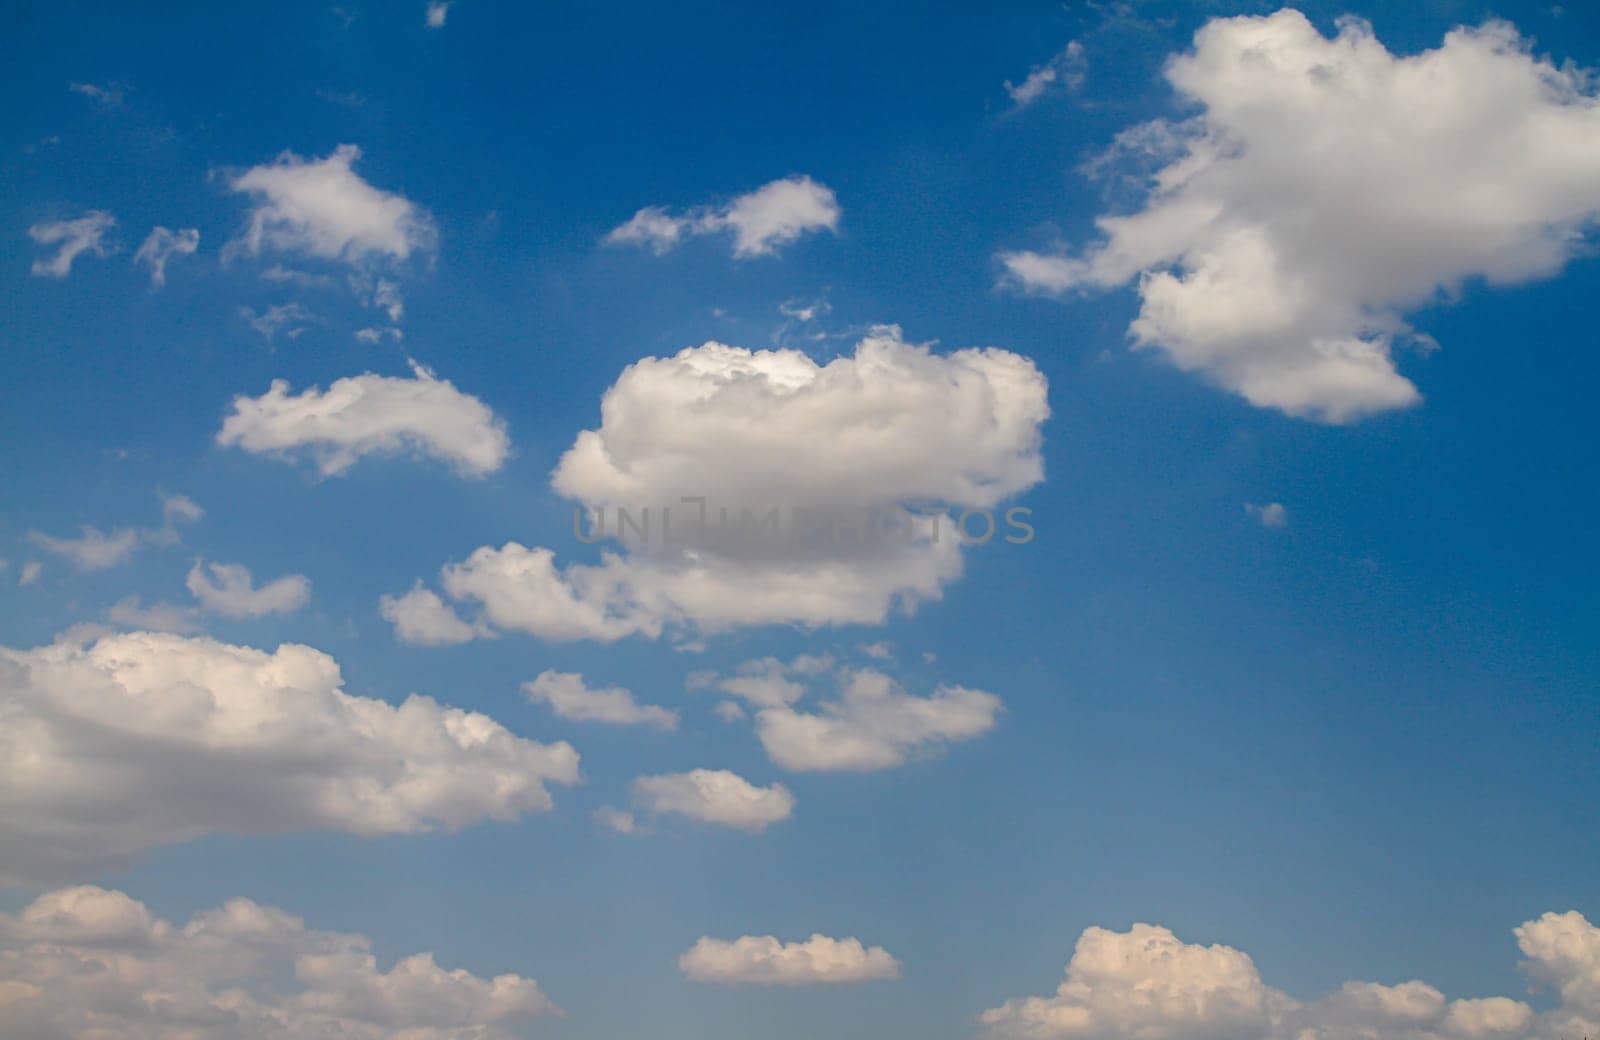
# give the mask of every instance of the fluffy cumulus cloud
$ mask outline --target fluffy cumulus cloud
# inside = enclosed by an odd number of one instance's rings
[[[443,460],[463,475],[477,477],[499,470],[511,451],[504,424],[488,406],[413,361],[411,378],[382,376],[371,373],[338,379],[325,390],[313,386],[295,395],[284,380],[275,380],[261,397],[237,396],[215,440],[221,446],[236,446],[248,452],[290,457],[303,452],[311,455],[323,476],[339,475],[364,456],[407,453]]]
[[[1319,999],[1303,1003],[1264,983],[1250,956],[1224,945],[1186,944],[1166,928],[1138,923],[1124,933],[1091,927],[1080,937],[1059,990],[1051,996],[1014,999],[981,1015],[988,1037],[1036,1040],[1111,1040],[1133,1036],[1148,1040],[1549,1040],[1593,1034],[1600,1021],[1600,931],[1577,912],[1547,914],[1514,930],[1529,980],[1556,992],[1558,1005],[1542,1014],[1520,1001],[1504,997],[1449,999],[1425,982],[1409,981],[1394,985],[1354,981]]]
[[[1004,707],[999,697],[981,690],[945,684],[926,697],[912,695],[894,678],[877,669],[837,665],[831,656],[805,655],[786,663],[770,657],[744,663],[730,676],[702,673],[691,676],[690,689],[722,693],[738,700],[721,704],[718,712],[729,722],[747,717],[737,701],[743,701],[753,711],[757,736],[773,764],[794,771],[871,771],[901,766],[914,754],[983,735],[992,729]],[[811,708],[800,703],[810,695],[814,679],[831,675],[838,694]]]
[[[666,730],[675,729],[679,721],[677,713],[659,706],[638,704],[629,690],[619,687],[589,687],[579,674],[547,670],[523,686],[523,691],[533,703],[543,704],[561,718],[578,721],[590,721],[621,725],[644,725]]]
[[[95,210],[75,219],[34,224],[28,228],[28,236],[36,243],[43,246],[55,246],[55,252],[49,257],[35,260],[31,267],[32,274],[43,277],[64,278],[68,275],[75,260],[82,255],[105,256],[109,250],[103,241],[106,234],[117,222],[110,212]]]
[[[768,787],[756,786],[737,774],[726,770],[697,769],[682,773],[637,777],[632,786],[633,802],[640,810],[654,816],[669,814],[681,815],[700,822],[758,833],[792,815],[795,799],[785,786],[776,783]]]
[[[152,285],[158,288],[165,284],[167,264],[172,257],[193,254],[197,251],[200,237],[197,229],[189,228],[176,231],[160,226],[155,226],[133,256],[134,263],[146,266],[150,272]]]
[[[380,598],[380,615],[393,625],[397,637],[406,643],[431,646],[453,645],[468,642],[476,638],[492,636],[493,632],[484,626],[467,623],[435,593],[421,586],[420,581],[412,590],[399,596],[384,596]]]
[[[285,576],[258,586],[254,584],[250,571],[242,565],[209,563],[197,560],[187,574],[186,585],[205,610],[232,618],[240,619],[292,613],[309,602],[311,584],[308,578],[298,574]]]
[[[881,946],[867,948],[856,938],[836,939],[816,933],[803,942],[784,943],[772,936],[744,936],[732,941],[703,937],[677,959],[678,967],[691,981],[728,985],[787,986],[833,985],[899,979],[901,964]]]
[[[994,348],[939,353],[904,341],[895,327],[879,327],[849,354],[821,364],[795,350],[751,351],[714,342],[630,365],[602,398],[600,426],[580,433],[553,473],[552,487],[573,502],[580,539],[609,542],[598,562],[559,564],[552,549],[514,543],[482,547],[441,571],[442,588],[455,601],[478,604],[484,624],[555,640],[657,637],[664,629],[714,631],[745,625],[881,623],[892,609],[935,598],[962,570],[962,540],[952,525],[960,509],[988,511],[1043,479],[1039,429],[1048,415],[1045,380],[1029,359]],[[937,516],[911,508],[933,502],[954,512]],[[975,538],[986,535],[982,520],[967,525]]]
[[[566,743],[542,744],[518,737],[487,716],[446,707],[425,696],[413,695],[400,704],[346,694],[337,662],[313,648],[289,644],[270,652],[199,638],[136,631],[82,642],[69,637],[30,651],[0,648],[0,843],[13,850],[0,870],[5,882],[54,879],[126,861],[145,849],[211,833],[268,834],[300,829],[330,829],[372,835],[461,827],[488,819],[508,820],[552,806],[546,784],[578,781],[578,754]]]
[[[799,175],[773,181],[718,207],[702,207],[677,216],[661,206],[652,206],[639,210],[629,221],[612,230],[604,239],[608,244],[646,246],[659,255],[673,249],[689,236],[728,233],[732,236],[734,257],[744,258],[769,255],[808,232],[837,229],[841,211],[832,190],[807,176]]]
[[[509,973],[488,978],[439,966],[428,952],[407,956],[383,971],[364,935],[313,930],[295,915],[241,898],[199,913],[182,925],[166,921],[123,892],[79,886],[47,892],[14,915],[0,914],[0,1012],[8,1035],[23,1040],[50,1038],[176,1040],[205,1036],[233,1040],[506,1040],[523,1035],[530,1019],[560,1013],[533,979]]]
[[[430,215],[401,195],[375,188],[352,168],[362,154],[357,146],[345,144],[323,159],[308,159],[286,152],[270,163],[252,167],[232,177],[229,183],[233,191],[249,195],[255,201],[247,229],[232,249],[257,254],[269,250],[355,264],[373,258],[401,261],[434,248],[437,233]]]
[[[1456,29],[1437,48],[1408,56],[1392,55],[1361,20],[1345,19],[1328,39],[1297,11],[1211,21],[1196,34],[1193,49],[1168,63],[1167,79],[1200,112],[1187,122],[1146,125],[1121,135],[1118,150],[1158,164],[1142,209],[1097,221],[1103,239],[1078,255],[1011,251],[1000,256],[1013,284],[1050,294],[1136,283],[1143,305],[1130,330],[1133,341],[1261,407],[1337,424],[1418,403],[1419,391],[1396,366],[1396,347],[1432,342],[1413,333],[1403,316],[1475,279],[1503,285],[1549,276],[1585,247],[1585,236],[1600,210],[1600,103],[1588,73],[1537,57],[1506,23]]]

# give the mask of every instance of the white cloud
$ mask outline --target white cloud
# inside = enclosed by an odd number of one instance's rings
[[[76,219],[34,224],[28,228],[28,236],[41,245],[57,245],[54,256],[33,261],[31,272],[37,276],[65,278],[77,257],[86,253],[104,257],[110,251],[103,241],[105,234],[117,223],[110,212],[96,210],[88,212]]]
[[[179,925],[165,921],[122,892],[87,886],[49,891],[14,915],[0,914],[0,993],[8,1034],[24,1037],[124,1038],[128,1040],[170,1040],[201,1036],[247,1040],[303,1040],[338,1037],[347,1040],[512,1040],[532,1018],[560,1013],[533,979],[508,973],[490,978],[439,967],[428,952],[405,957],[383,972],[363,935],[312,930],[298,917],[239,897]]]
[[[92,526],[84,525],[78,538],[58,538],[38,532],[31,532],[28,540],[47,551],[66,558],[78,569],[88,571],[109,569],[127,562],[141,543],[140,531],[129,528],[119,528],[108,534]]]
[[[337,380],[325,391],[314,387],[292,396],[287,381],[275,380],[266,394],[255,398],[238,396],[215,441],[221,446],[237,446],[252,453],[291,456],[302,449],[311,454],[323,476],[339,475],[364,455],[408,452],[444,460],[465,476],[483,476],[498,469],[509,455],[510,443],[504,425],[482,401],[461,392],[414,361],[412,378],[387,377],[369,373]]]
[[[197,560],[187,575],[186,586],[206,611],[237,619],[256,618],[274,614],[289,614],[299,609],[309,602],[311,583],[305,576],[296,574],[278,578],[257,588],[253,584],[250,571],[242,565],[209,563]]]
[[[1133,1036],[1149,1040],[1550,1040],[1593,1033],[1600,1020],[1600,931],[1577,913],[1547,914],[1514,930],[1531,980],[1555,989],[1560,1004],[1541,1015],[1523,1002],[1503,997],[1452,1000],[1420,980],[1391,985],[1354,981],[1319,999],[1303,1003],[1264,983],[1249,955],[1229,947],[1185,944],[1166,928],[1138,923],[1124,933],[1092,927],[1082,933],[1061,985],[1053,996],[1014,999],[981,1015],[987,1037],[1035,1040],[1113,1040]]]
[[[316,649],[288,643],[271,652],[204,639],[137,631],[22,650],[0,648],[0,813],[0,843],[11,849],[0,876],[11,882],[55,879],[123,863],[147,849],[212,833],[271,834],[304,829],[333,829],[364,835],[416,832],[439,826],[457,828],[489,819],[506,821],[552,807],[547,783],[571,784],[578,780],[578,755],[567,743],[541,744],[515,736],[488,716],[443,706],[415,693],[399,705],[345,693],[338,663]]]
[[[809,177],[798,175],[770,182],[719,207],[702,207],[677,217],[660,206],[645,207],[605,237],[606,243],[647,246],[659,255],[676,247],[687,236],[732,232],[734,257],[743,258],[773,254],[778,246],[786,245],[809,231],[836,231],[841,211],[832,190]]]
[[[1264,527],[1276,529],[1285,527],[1288,522],[1288,514],[1286,508],[1280,502],[1271,502],[1266,504],[1246,503],[1245,508],[1246,512],[1255,517]]]
[[[777,783],[765,788],[754,785],[735,773],[725,770],[694,769],[690,772],[639,777],[632,784],[632,794],[635,805],[651,815],[678,814],[702,822],[754,832],[759,832],[791,815],[795,801],[788,789]]]
[[[872,771],[903,765],[913,753],[983,735],[993,728],[1003,705],[999,697],[984,691],[944,683],[926,698],[910,695],[898,681],[878,670],[836,667],[831,656],[798,658],[788,665],[772,657],[746,662],[733,676],[699,675],[691,688],[716,690],[742,699],[756,711],[756,733],[766,753],[777,766],[794,771]],[[796,705],[809,694],[807,679],[832,672],[840,693],[811,712]],[[725,711],[725,722],[744,717],[742,711]]]
[[[196,609],[163,602],[142,606],[139,596],[131,595],[120,600],[108,609],[106,617],[111,623],[128,628],[167,633],[188,634],[198,631],[200,627]]]
[[[1137,347],[1158,349],[1177,365],[1264,407],[1337,424],[1418,403],[1421,394],[1395,365],[1395,345],[1416,337],[1403,316],[1477,278],[1498,286],[1550,276],[1585,247],[1586,233],[1600,213],[1600,154],[1594,130],[1600,107],[1587,72],[1534,57],[1512,27],[1500,22],[1449,32],[1440,47],[1411,56],[1394,57],[1360,20],[1344,19],[1331,40],[1294,10],[1268,16],[1215,19],[1197,32],[1193,49],[1168,63],[1166,78],[1200,113],[1185,124],[1159,124],[1122,136],[1118,147],[1162,162],[1139,212],[1099,218],[1102,240],[1078,256],[1014,252],[999,257],[1015,285],[1042,292],[1114,287],[1136,279],[1143,306],[1130,331]]]
[[[596,822],[609,829],[619,833],[628,834],[636,833],[637,821],[632,813],[609,806],[605,806],[596,810],[593,816]]]
[[[231,247],[254,255],[269,250],[308,255],[320,259],[356,263],[370,259],[405,260],[415,254],[433,251],[437,234],[430,214],[400,195],[375,188],[354,172],[353,165],[362,153],[357,146],[345,144],[324,159],[304,159],[287,151],[269,164],[255,166],[231,179],[230,187],[257,200],[245,234]]]
[[[179,494],[173,495],[161,494],[163,522],[170,526],[182,522],[187,523],[196,522],[204,516],[204,509],[187,496]]]
[[[445,26],[449,10],[452,5],[452,0],[431,0],[426,4],[425,23],[429,29],[438,29]]]
[[[287,339],[293,340],[299,337],[309,325],[320,321],[317,315],[296,301],[284,304],[273,305],[259,312],[248,306],[240,307],[240,316],[270,344],[274,342],[280,333]]]
[[[174,255],[191,255],[197,251],[200,236],[197,228],[181,229],[175,232],[165,227],[155,226],[134,255],[133,261],[137,264],[144,264],[150,268],[152,285],[158,288],[164,286],[166,265]]]
[[[830,985],[899,979],[901,970],[899,962],[882,947],[867,948],[856,938],[837,939],[815,933],[805,942],[782,943],[774,936],[744,936],[732,941],[701,937],[694,946],[679,957],[677,963],[684,975],[692,981],[728,985],[790,986]]]
[[[35,559],[25,562],[20,571],[18,585],[23,587],[33,584],[43,572],[43,564]]]
[[[665,628],[716,631],[743,625],[881,623],[893,608],[935,598],[961,571],[961,546],[948,517],[941,523],[908,512],[909,505],[931,501],[987,509],[1043,479],[1039,429],[1048,414],[1045,380],[1029,360],[999,349],[969,349],[943,355],[903,341],[895,327],[880,327],[860,343],[855,352],[820,365],[797,350],[751,351],[711,342],[667,358],[646,358],[628,367],[602,398],[600,427],[582,432],[554,470],[553,488],[606,522],[604,533],[624,551],[603,551],[599,563],[558,565],[552,550],[513,542],[479,549],[441,571],[443,590],[456,601],[477,601],[487,624],[555,640],[657,637]],[[652,535],[620,534],[620,511],[653,515]]]
[[[403,642],[418,645],[453,645],[492,635],[492,631],[463,621],[437,594],[425,588],[419,582],[409,592],[397,597],[384,595],[380,599],[380,615],[394,625],[396,636]]]
[[[1009,81],[1005,81],[1004,87],[1017,109],[1027,107],[1053,89],[1072,91],[1081,86],[1086,72],[1087,60],[1082,45],[1077,41],[1072,41],[1046,63],[1033,67],[1021,83],[1014,85]]]
[[[679,719],[677,713],[658,706],[637,704],[630,691],[620,687],[591,688],[585,684],[580,674],[546,670],[530,682],[523,684],[523,690],[530,700],[547,706],[561,718],[578,721],[593,721],[621,725],[646,725],[665,730],[676,729]]]
[[[120,107],[125,99],[126,86],[118,83],[108,83],[102,86],[86,82],[72,82],[67,85],[69,90],[108,108]]]

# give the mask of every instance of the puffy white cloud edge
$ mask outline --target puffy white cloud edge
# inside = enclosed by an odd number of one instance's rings
[[[703,937],[677,959],[680,970],[691,981],[731,986],[806,986],[847,984],[899,979],[902,965],[881,946],[865,947],[856,937],[838,939],[815,933],[805,941],[784,943],[774,936],[744,936],[732,941]]]
[[[428,952],[405,957],[384,972],[363,935],[312,930],[299,917],[240,897],[195,915],[184,925],[169,923],[123,892],[88,886],[55,890],[37,898],[14,915],[0,913],[0,1016],[8,1036],[168,1040],[199,1036],[253,1040],[509,1040],[534,1018],[561,1013],[533,979],[511,973],[484,978],[460,969],[442,969]]]

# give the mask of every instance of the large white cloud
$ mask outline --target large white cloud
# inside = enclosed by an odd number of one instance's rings
[[[740,699],[756,710],[755,729],[765,751],[776,765],[794,771],[874,771],[902,765],[915,753],[983,735],[993,728],[1004,705],[994,693],[943,683],[928,697],[914,696],[889,675],[875,668],[835,667],[832,657],[806,656],[787,663],[769,658],[744,663],[733,676],[695,675],[692,688],[713,689]],[[799,706],[813,678],[830,672],[839,694],[808,711]],[[742,713],[727,711],[723,713],[737,719]]]
[[[702,207],[677,216],[660,206],[645,207],[606,236],[606,243],[649,246],[657,255],[672,250],[687,236],[732,232],[734,256],[741,258],[768,255],[809,231],[836,231],[841,212],[833,190],[807,176],[799,175],[773,181],[718,207]]]
[[[382,971],[364,935],[313,930],[296,916],[239,897],[179,925],[159,918],[125,893],[91,886],[49,891],[14,915],[0,914],[0,1013],[7,1037],[26,1040],[336,1040],[511,1040],[533,1018],[559,1012],[533,979],[513,974],[484,978],[460,969],[443,969],[428,952],[409,956]]]
[[[1593,1034],[1600,1021],[1600,931],[1577,913],[1547,914],[1514,930],[1531,980],[1554,988],[1560,1003],[1544,1014],[1506,996],[1450,1000],[1426,982],[1409,981],[1394,985],[1354,981],[1319,999],[1303,1003],[1264,983],[1251,957],[1234,947],[1185,944],[1166,928],[1139,923],[1122,933],[1091,926],[1080,937],[1059,990],[1051,996],[1014,999],[981,1015],[988,1037],[1034,1040],[1301,1040],[1548,1040]]]
[[[1162,162],[1140,211],[1098,220],[1103,239],[1078,256],[1018,251],[1000,256],[1013,283],[1042,292],[1111,287],[1136,279],[1143,306],[1130,331],[1137,346],[1160,349],[1175,363],[1263,407],[1334,423],[1417,403],[1418,389],[1395,367],[1395,347],[1413,337],[1403,315],[1476,279],[1504,285],[1551,275],[1580,250],[1600,210],[1600,104],[1588,73],[1533,56],[1511,26],[1500,22],[1449,32],[1439,48],[1397,58],[1357,19],[1342,20],[1336,37],[1326,38],[1299,12],[1287,9],[1271,16],[1216,19],[1197,32],[1193,49],[1168,63],[1167,79],[1200,113],[1186,123],[1145,125],[1121,135],[1119,149]]]
[[[442,570],[441,585],[453,600],[479,603],[484,623],[556,640],[655,637],[665,628],[715,631],[743,625],[881,623],[893,608],[935,598],[962,570],[962,546],[950,513],[941,520],[909,511],[916,503],[988,510],[1042,480],[1039,429],[1048,415],[1045,379],[1028,359],[992,347],[941,354],[903,340],[895,327],[879,327],[850,354],[820,364],[796,350],[753,351],[712,343],[630,365],[602,398],[600,426],[581,433],[554,471],[553,488],[584,506],[584,539],[603,535],[612,544],[597,563],[559,564],[552,549],[513,542],[482,548]],[[983,519],[969,524],[974,539],[1007,535],[1002,519],[997,534],[987,536]]]
[[[639,809],[654,816],[674,813],[702,822],[755,832],[788,818],[793,810],[795,799],[784,785],[775,783],[767,787],[756,786],[737,774],[727,770],[696,769],[682,773],[638,777],[632,785],[633,801]]]
[[[257,254],[267,249],[323,259],[356,263],[371,258],[402,260],[434,248],[437,233],[428,213],[403,196],[373,187],[352,169],[362,153],[357,146],[345,144],[323,159],[306,159],[286,151],[273,162],[252,167],[230,179],[232,190],[250,195],[256,202],[246,231],[233,247]]]
[[[457,389],[450,381],[440,379],[422,365],[412,362],[412,378],[382,376],[371,373],[335,380],[326,391],[313,387],[293,395],[287,382],[276,379],[261,397],[237,396],[215,440],[222,446],[237,446],[252,453],[291,456],[301,451],[311,454],[323,476],[339,475],[365,455],[409,453],[441,459],[465,476],[483,476],[500,468],[511,451],[504,423],[482,401]]]
[[[506,820],[551,808],[548,783],[572,784],[578,780],[578,754],[566,743],[542,744],[515,736],[486,715],[443,706],[415,693],[398,705],[345,693],[339,666],[331,657],[310,647],[286,644],[271,652],[204,639],[136,631],[82,642],[67,638],[32,650],[0,649],[0,843],[9,849],[0,879],[11,882],[59,878],[127,860],[143,850],[209,833],[266,834],[302,829],[333,829],[364,835],[415,832],[438,826],[456,828],[489,819]]]
[[[844,984],[899,979],[901,966],[882,946],[867,948],[856,938],[836,939],[816,933],[803,942],[784,943],[773,936],[744,936],[732,941],[703,937],[677,959],[680,970],[691,981],[729,985],[803,986]]]
[[[30,272],[36,276],[64,278],[68,275],[75,260],[83,254],[106,256],[108,249],[104,242],[105,235],[117,222],[110,212],[95,210],[75,219],[34,224],[28,228],[28,236],[39,245],[56,245],[56,252],[47,259],[34,260]]]

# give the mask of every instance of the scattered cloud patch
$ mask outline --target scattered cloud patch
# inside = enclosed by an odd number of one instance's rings
[[[191,634],[201,629],[196,609],[163,602],[143,606],[138,595],[130,595],[120,600],[107,610],[107,621],[124,628],[164,633]]]
[[[453,4],[451,0],[431,0],[426,6],[425,17],[425,25],[431,29],[439,29],[445,26],[449,10]]]
[[[162,226],[155,226],[133,256],[133,263],[147,265],[151,274],[151,284],[158,289],[165,284],[167,263],[173,256],[192,255],[197,251],[200,237],[197,229],[191,228],[174,231]]]
[[[571,784],[578,780],[578,755],[567,743],[541,744],[518,737],[485,715],[447,707],[415,693],[397,705],[345,693],[339,666],[332,658],[310,647],[286,644],[271,652],[194,637],[136,631],[76,642],[71,636],[34,650],[0,650],[0,798],[0,841],[11,849],[0,877],[10,884],[62,879],[125,863],[145,850],[211,833],[272,834],[328,828],[368,836],[509,820],[551,808],[550,783]]]
[[[1016,109],[1026,108],[1055,89],[1064,92],[1076,91],[1082,84],[1087,71],[1087,60],[1082,43],[1072,41],[1047,62],[1032,68],[1020,84],[1013,85],[1009,80],[1003,84]]]
[[[130,528],[119,528],[108,534],[86,524],[77,538],[55,537],[37,531],[29,533],[29,540],[35,545],[49,552],[67,559],[75,568],[85,571],[105,570],[126,563],[141,544],[140,532]]]
[[[56,246],[56,251],[52,256],[35,260],[31,267],[31,274],[42,277],[64,278],[69,274],[75,260],[83,254],[104,257],[111,251],[104,241],[105,235],[116,223],[114,216],[107,211],[93,210],[76,219],[38,223],[29,227],[27,233],[34,242],[42,246]]]
[[[309,579],[298,574],[281,577],[258,587],[254,585],[249,570],[242,565],[211,563],[197,560],[187,575],[186,586],[206,611],[237,619],[244,619],[292,613],[309,602],[311,586]]]
[[[1389,53],[1364,21],[1346,18],[1330,40],[1297,11],[1286,9],[1268,17],[1216,18],[1197,31],[1192,49],[1167,63],[1166,78],[1198,115],[1182,123],[1160,122],[1119,138],[1118,151],[1158,163],[1140,210],[1097,220],[1102,239],[1080,253],[1001,252],[1007,282],[1023,290],[1055,294],[1136,283],[1142,308],[1129,330],[1136,348],[1150,349],[1257,406],[1331,424],[1418,404],[1422,395],[1396,367],[1397,345],[1432,346],[1405,321],[1405,313],[1450,296],[1471,279],[1502,286],[1548,277],[1588,246],[1588,234],[1600,212],[1600,153],[1592,145],[1600,103],[1588,72],[1537,57],[1507,22],[1452,30],[1439,47],[1406,57]]]
[[[302,452],[311,455],[323,477],[340,475],[363,456],[407,453],[445,461],[463,476],[480,477],[499,469],[511,452],[504,424],[485,403],[456,389],[413,360],[411,378],[381,376],[370,373],[336,380],[326,391],[314,387],[291,395],[287,381],[275,380],[264,396],[235,398],[215,442],[222,447],[236,446],[251,453],[292,457]]]
[[[744,936],[731,941],[702,937],[676,961],[680,970],[691,981],[733,986],[805,986],[846,984],[899,979],[902,970],[899,962],[882,947],[867,948],[856,938],[837,939],[815,933],[803,942],[784,943],[772,936]]]
[[[384,596],[380,598],[380,615],[394,626],[396,637],[407,644],[431,646],[454,645],[494,635],[491,629],[467,623],[435,593],[425,588],[420,581],[410,591],[400,596]]]
[[[168,1038],[209,1035],[268,1040],[339,1037],[345,1040],[514,1040],[534,1018],[560,1013],[533,979],[507,973],[486,979],[459,969],[442,969],[429,952],[407,956],[383,972],[364,935],[312,930],[297,916],[238,897],[178,925],[156,917],[147,907],[122,892],[89,886],[48,891],[13,915],[0,913],[0,997],[9,1033],[27,1037],[115,1037]]]
[[[117,83],[108,83],[102,86],[86,82],[70,82],[68,86],[69,91],[89,99],[99,105],[109,108],[119,108],[125,101],[127,89],[125,85]]]
[[[248,306],[241,307],[240,316],[270,344],[275,342],[279,335],[291,341],[303,334],[310,325],[320,321],[318,316],[296,301],[284,304],[273,305],[259,312]]]
[[[644,725],[666,730],[676,729],[679,719],[677,713],[657,706],[637,704],[630,691],[620,687],[588,687],[580,674],[546,670],[530,682],[523,684],[523,691],[532,702],[547,706],[558,716],[567,720],[600,722],[618,725]]]
[[[841,211],[832,190],[807,176],[798,175],[771,182],[720,207],[702,207],[677,216],[660,206],[645,207],[605,237],[606,244],[646,246],[659,255],[676,248],[686,237],[730,232],[733,237],[733,256],[741,258],[769,255],[806,233],[825,230],[836,232]]]
[[[727,770],[695,769],[689,772],[638,777],[632,784],[632,795],[635,806],[653,816],[676,814],[705,823],[760,833],[771,825],[790,817],[795,803],[793,795],[781,783],[762,788]]]
[[[1266,504],[1246,503],[1244,507],[1247,513],[1254,517],[1265,527],[1272,529],[1279,529],[1288,525],[1288,513],[1285,506],[1278,502],[1271,502]]]

